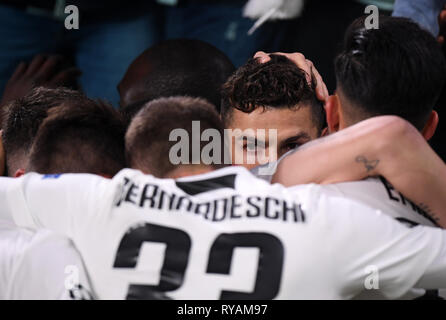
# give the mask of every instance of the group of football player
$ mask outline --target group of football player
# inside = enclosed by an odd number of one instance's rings
[[[201,40],[169,40],[145,50],[129,67],[118,87],[121,99],[119,110],[66,87],[34,86],[40,83],[55,84],[73,71],[56,69],[59,57],[42,55],[19,65],[7,85],[1,108],[0,179],[0,299],[437,299],[446,295],[446,213],[446,165],[426,142],[434,135],[439,119],[435,108],[446,81],[446,59],[435,37],[406,18],[381,17],[379,29],[366,29],[364,18],[355,19],[346,32],[342,48],[334,63],[337,81],[336,92],[331,96],[315,66],[302,53],[259,53],[237,70],[222,52]]]

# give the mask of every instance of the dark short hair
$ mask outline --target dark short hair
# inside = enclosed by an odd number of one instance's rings
[[[223,99],[221,113],[222,117],[227,125],[232,119],[233,110],[237,109],[248,114],[258,108],[288,108],[297,110],[305,105],[311,108],[312,119],[320,134],[325,124],[325,113],[322,102],[317,99],[315,91],[316,85],[314,79],[310,85],[307,80],[307,74],[286,57],[279,55],[270,55],[271,59],[268,63],[261,63],[256,59],[251,59],[236,71],[223,86],[222,95]]]
[[[446,79],[446,62],[439,45],[434,37],[415,23],[405,18],[387,17],[380,17],[379,29],[365,29],[365,17],[358,18],[350,26],[346,32],[342,50],[335,60],[335,66],[338,90],[346,97],[351,104],[354,112],[360,112],[362,119],[379,115],[396,115],[405,119],[421,130],[424,126],[440,94]]]
[[[130,118],[136,114],[146,103],[162,97],[181,96],[185,96],[196,97],[205,99],[212,104],[219,110],[221,99],[220,91],[223,84],[236,69],[228,57],[221,51],[215,47],[205,42],[199,40],[185,39],[172,39],[160,43],[148,49],[144,52],[136,59],[145,59],[150,66],[150,70],[145,78],[142,82],[144,89],[144,96],[138,101],[133,101],[130,105],[122,106],[122,111]]]
[[[126,133],[126,152],[127,164],[132,168],[138,169],[160,178],[164,177],[178,166],[172,163],[169,158],[170,149],[178,142],[169,140],[170,133],[176,129],[182,129],[186,131],[189,136],[189,150],[192,150],[193,139],[192,130],[192,121],[199,121],[200,129],[200,136],[206,129],[217,129],[223,139],[224,131],[223,125],[214,106],[202,99],[186,97],[172,97],[170,98],[163,98],[150,102],[143,107],[133,119]],[[208,143],[199,140],[200,150]],[[188,160],[191,164],[194,156],[190,151]],[[222,164],[217,163],[210,165],[214,168],[220,168]],[[221,140],[221,155],[224,155],[224,144]],[[225,159],[220,159],[222,163]]]
[[[63,88],[51,89],[42,87],[38,87],[22,98],[13,101],[4,107],[2,113],[3,142],[7,159],[8,175],[14,174],[14,172],[10,172],[14,162],[18,160],[17,156],[26,157],[30,149],[42,121],[46,118],[48,109],[59,106],[67,101],[84,99],[84,96],[79,92]]]
[[[109,176],[113,176],[125,166],[125,150],[124,139],[126,126],[119,112],[109,105],[100,101],[96,101],[85,98],[65,102],[60,106],[49,109],[47,116],[40,126],[30,152],[28,170],[44,174],[69,173],[88,173]]]

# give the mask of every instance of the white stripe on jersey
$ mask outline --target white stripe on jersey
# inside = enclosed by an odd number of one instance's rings
[[[422,226],[408,228],[366,205],[325,192],[320,186],[310,185],[286,188],[257,179],[243,168],[230,167],[207,174],[177,181],[147,176],[138,171],[125,169],[111,180],[91,175],[65,175],[51,178],[30,174],[15,180],[0,177],[0,205],[20,226],[37,228],[42,227],[50,228],[71,238],[81,253],[98,297],[105,299],[142,298],[208,299],[228,298],[287,299],[331,299],[354,298],[366,290],[370,267],[379,272],[379,292],[385,298],[400,298],[416,285],[421,288],[432,289],[439,285],[446,286],[446,231]]]

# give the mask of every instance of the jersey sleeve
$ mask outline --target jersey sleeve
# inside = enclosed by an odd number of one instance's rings
[[[18,259],[18,264],[10,276],[10,287],[7,299],[16,300],[88,300],[93,299],[93,296],[89,280],[83,264],[82,259],[70,240],[47,231],[41,231],[36,233],[29,246],[21,255]]]
[[[318,200],[318,212],[322,213],[320,224],[326,224],[321,229],[325,230],[328,249],[338,289],[347,298],[352,298],[359,293],[369,290],[379,290],[381,295],[389,299],[399,298],[412,288],[437,289],[446,287],[446,231],[436,228],[418,226],[414,228],[410,228],[396,221],[379,211],[357,202],[340,197],[326,196],[320,196]]]
[[[82,174],[74,174],[43,176],[36,174],[28,174],[18,179],[0,178],[0,205],[3,210],[2,216],[12,218],[17,226],[35,229],[46,228],[56,231],[72,238],[76,232],[83,229],[83,225],[90,222],[93,215],[100,211],[98,202],[103,198],[104,185],[109,181],[98,176]]]

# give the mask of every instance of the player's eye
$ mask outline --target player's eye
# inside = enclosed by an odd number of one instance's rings
[[[302,145],[302,144],[295,142],[293,143],[289,143],[284,146],[284,151],[287,152],[291,150],[293,150],[298,147]]]
[[[249,152],[252,152],[256,150],[256,146],[255,142],[248,142],[243,145],[243,149]]]

